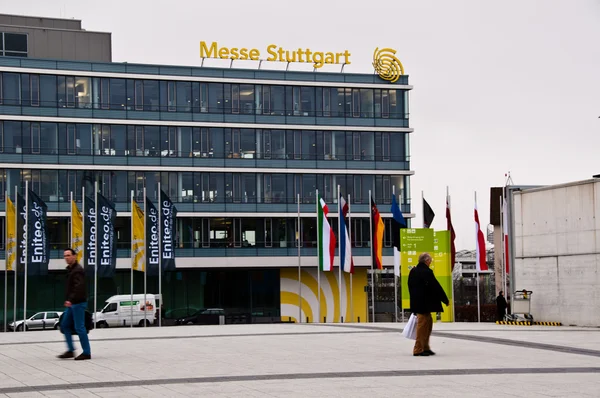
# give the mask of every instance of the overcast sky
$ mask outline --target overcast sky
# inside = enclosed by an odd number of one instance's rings
[[[0,12],[7,13],[82,19],[84,29],[113,32],[113,62],[199,65],[199,40],[218,41],[220,45],[264,49],[271,43],[291,49],[300,47],[328,51],[350,50],[352,64],[346,67],[347,72],[372,73],[371,58],[375,47],[395,47],[414,88],[410,97],[411,140],[412,196],[415,227],[422,227],[421,190],[436,213],[433,228],[445,229],[445,192],[448,185],[452,198],[452,213],[457,236],[457,249],[475,249],[473,198],[477,190],[482,225],[489,223],[489,187],[503,185],[505,172],[510,171],[516,184],[553,184],[589,178],[600,171],[600,0],[507,0],[500,2],[474,0],[430,1],[379,0],[373,2],[313,0],[298,1],[197,1],[172,0],[168,2],[129,0],[95,2],[64,0],[0,0]],[[207,61],[205,65],[218,65],[218,61]]]

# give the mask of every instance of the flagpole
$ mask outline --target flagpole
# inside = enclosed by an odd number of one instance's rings
[[[7,281],[8,275],[8,267],[9,257],[8,252],[9,240],[8,235],[9,237],[8,230],[5,234],[5,274],[4,283],[5,281],[4,288],[5,286],[4,293],[4,306],[3,319],[4,317],[3,330],[5,334],[7,331],[7,291],[8,285]],[[7,223],[8,217],[8,192],[6,189],[5,194],[5,229],[8,225],[8,221]]]
[[[343,324],[342,301],[342,268],[341,257],[342,259],[341,252],[341,241],[342,237],[341,228],[341,223],[342,211],[340,203],[340,186],[338,183],[337,188],[338,215],[338,239],[339,273],[339,277],[338,281],[339,289],[339,308],[340,318],[339,322]],[[345,230],[343,238],[345,240]]]
[[[317,309],[318,318],[317,322],[321,324],[321,310],[320,273],[320,266],[321,268],[319,253],[319,248],[322,244],[320,233],[321,225],[317,225],[317,259],[318,289],[318,311]],[[317,224],[319,224],[319,220],[318,216],[320,203],[319,202],[318,188],[316,191],[316,202],[317,220]]]
[[[397,307],[398,309],[397,302],[397,277],[395,272],[396,268],[396,260],[394,259],[393,269],[394,287],[394,300],[395,318],[395,322],[398,322],[398,314]],[[395,197],[395,184],[392,188],[393,192],[393,196]],[[396,231],[392,231],[393,235]],[[398,250],[400,249],[399,247]]]
[[[401,322],[404,322],[405,320],[404,308],[403,306],[404,302],[401,297]],[[399,194],[399,202],[400,212],[403,213],[402,207],[403,203],[403,200],[402,189]],[[400,282],[402,281],[402,272],[401,261],[400,264],[400,270],[399,274]],[[402,251],[401,250],[401,238],[400,240],[400,246],[398,249],[400,253],[400,260]],[[408,221],[405,220],[406,226],[408,229]]]
[[[371,265],[371,291],[372,313],[372,318],[371,322],[375,323],[375,298],[374,294],[375,286],[375,273],[373,265],[374,256],[373,227],[372,212],[373,214],[372,203],[373,203],[371,190],[369,190],[369,204],[370,212],[369,210],[370,230],[370,243]]]
[[[86,251],[85,242],[85,238],[86,234],[85,223],[86,219],[85,214],[85,186],[82,186],[82,242],[82,253],[81,257],[82,263],[82,267],[84,267],[84,271],[86,271],[85,257],[85,249]]]
[[[501,262],[502,270],[502,288],[505,292],[506,276],[506,272],[505,274],[506,268],[505,250],[504,239],[504,229],[505,231],[504,222],[504,214],[503,203],[503,199],[501,196],[500,201],[500,210],[501,218],[500,216],[501,226],[502,248],[502,264]]]
[[[14,230],[15,236],[15,257],[14,274],[13,311],[13,324],[15,327],[13,331],[16,332],[16,324],[17,302],[17,278],[19,261],[18,258],[18,216],[19,212],[18,207],[18,196],[17,185],[15,185],[15,199],[14,203],[15,207],[15,232]]]
[[[24,305],[23,324],[23,332],[25,332],[27,328],[26,321],[27,297],[28,261],[29,232],[27,226],[28,228],[29,214],[29,187],[28,182],[26,179],[25,192],[25,203],[26,213],[25,222],[24,226],[25,231],[24,235],[25,239],[25,245],[24,252],[25,256],[24,273],[24,300],[23,307]]]
[[[134,224],[133,226],[134,208],[133,204],[134,198],[134,190],[131,190],[130,195],[131,201],[130,199],[131,207],[131,248],[132,252],[131,255],[132,259],[131,263],[130,280],[130,304],[131,308],[130,315],[130,327],[133,328],[133,280],[134,274],[133,270],[134,266],[135,256],[133,249],[134,239]],[[145,218],[145,212],[144,215]]]
[[[480,254],[476,253],[477,256],[476,263],[477,287],[477,305],[478,321],[479,324],[480,320],[480,291],[479,270],[481,267],[481,263],[478,268],[477,266],[477,262],[480,258]],[[478,239],[478,233],[481,227],[479,224],[477,227],[476,238],[477,239]],[[477,195],[475,191],[475,205],[477,205]],[[478,246],[478,244],[479,244],[477,240],[476,240]],[[485,247],[482,249],[485,250]]]
[[[158,224],[159,228],[158,241],[159,264],[158,265],[159,270],[158,274],[159,278],[159,298],[158,302],[159,314],[159,327],[162,327],[162,302],[163,304],[162,295],[162,274],[163,270],[162,245],[162,234],[164,229],[162,226],[162,205],[161,194],[162,192],[161,183],[159,180],[158,185],[158,205],[159,203],[158,212]],[[144,187],[144,196],[146,191]],[[146,293],[146,287],[145,290]]]
[[[147,268],[145,262],[144,264],[143,270],[144,274],[144,327],[147,327],[147,296],[146,298],[147,292]],[[143,197],[146,198],[146,188],[144,185],[143,192]],[[160,284],[160,274],[162,270],[160,268],[160,260],[159,263],[159,286]],[[160,182],[159,184],[159,207],[160,205]],[[145,228],[143,234],[144,238],[144,246],[145,244]],[[159,236],[161,232],[160,223],[159,224]],[[159,211],[159,218],[160,216],[160,209]],[[144,211],[144,218],[146,214]],[[159,290],[159,296],[160,294],[160,288]],[[144,207],[145,210],[145,204]],[[156,300],[155,303],[156,306]],[[133,212],[133,207],[132,210]]]
[[[302,323],[302,294],[301,271],[301,229],[300,206],[300,194],[297,194],[297,213],[298,211],[297,220],[297,241],[298,263],[298,288],[299,304],[298,323]]]
[[[453,251],[451,250],[452,245],[450,245],[451,255],[451,283],[452,305],[451,310],[452,312],[453,322],[455,322],[455,317],[454,294],[454,290],[453,269],[455,265],[452,261],[453,261],[452,256]],[[451,199],[449,193],[449,186],[446,187],[447,191],[447,205],[450,212],[451,210]],[[451,235],[451,231],[449,231],[450,235]],[[449,238],[452,239],[452,236]]]
[[[425,214],[424,197],[424,192],[423,190],[421,191],[422,197],[422,202],[421,200],[422,205],[422,209],[423,223],[423,228],[426,228],[425,223]]]
[[[98,248],[99,231],[98,229],[99,225],[98,202],[98,181],[99,180],[95,179],[94,184],[94,194],[95,202],[94,200],[95,216],[95,239],[94,246],[95,254],[94,277],[94,317],[96,323],[97,321],[97,289],[98,269],[100,257],[99,255]]]
[[[353,301],[353,272],[351,272],[350,275],[350,306],[351,320],[352,324],[354,322]],[[351,230],[352,232],[351,223],[351,215],[350,194],[348,194],[348,233],[350,241],[351,246],[352,244],[352,239]]]
[[[69,230],[70,234],[70,247],[73,248],[74,248],[73,230],[73,193],[74,192],[70,191],[70,203],[69,201],[70,207],[70,226]]]

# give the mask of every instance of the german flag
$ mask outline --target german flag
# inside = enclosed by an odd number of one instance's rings
[[[371,217],[373,236],[371,237],[372,245],[373,263],[373,267],[377,269],[383,269],[382,252],[384,232],[384,223],[373,199],[371,199]]]

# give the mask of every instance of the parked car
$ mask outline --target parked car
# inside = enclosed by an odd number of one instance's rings
[[[53,311],[48,311],[46,312],[39,312],[34,315],[25,321],[25,330],[35,330],[54,329],[58,329],[59,319],[63,312]],[[15,322],[11,322],[8,326],[9,330],[23,331],[23,319]]]
[[[225,315],[224,309],[218,308],[208,308],[199,310],[195,313],[189,316],[177,319],[176,324],[181,325],[199,324],[200,325],[216,325],[220,324],[220,317]]]

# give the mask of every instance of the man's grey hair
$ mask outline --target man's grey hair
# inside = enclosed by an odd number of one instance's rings
[[[419,261],[420,263],[424,263],[428,260],[432,260],[432,256],[429,253],[425,252],[423,253],[421,253],[419,257]]]

